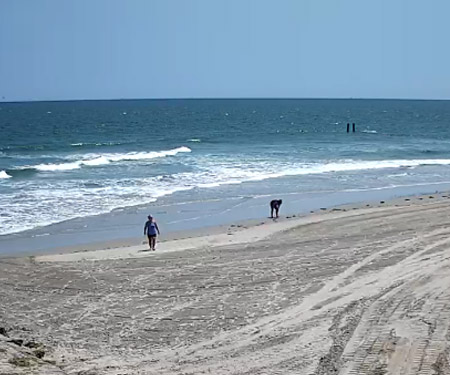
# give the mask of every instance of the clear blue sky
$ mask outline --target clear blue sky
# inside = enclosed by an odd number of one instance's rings
[[[386,98],[450,98],[450,0],[442,0],[147,0],[0,0],[0,100],[49,100],[113,98],[232,97],[345,97]]]

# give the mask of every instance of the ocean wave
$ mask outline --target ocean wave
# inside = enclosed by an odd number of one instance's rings
[[[191,152],[190,148],[183,146],[169,150],[159,151],[141,152],[119,153],[115,154],[111,153],[107,154],[94,154],[86,155],[83,159],[63,163],[41,164],[20,167],[17,169],[35,169],[35,170],[48,172],[53,171],[67,171],[81,168],[83,166],[99,166],[108,164],[113,162],[128,161],[147,160],[164,157],[177,155],[179,153],[184,153]]]
[[[97,142],[99,143],[91,142],[80,142],[78,143],[73,143],[69,145],[72,147],[79,147],[77,148],[83,147],[102,146],[116,146],[124,144],[121,142]]]
[[[256,168],[250,164],[239,164],[231,166],[221,166],[211,165],[206,171],[194,173],[190,172],[173,175],[168,178],[156,177],[157,182],[164,182],[180,186],[167,190],[165,189],[152,196],[159,197],[181,190],[187,190],[197,188],[213,188],[225,185],[242,184],[240,183],[262,181],[267,179],[294,176],[322,174],[368,170],[406,168],[416,167],[426,165],[450,165],[450,159],[419,159],[417,160],[397,160],[365,161],[345,160],[326,163],[306,163],[295,165],[281,165],[261,164]],[[409,175],[405,173],[396,175],[395,176]]]
[[[306,163],[295,165],[274,166],[266,165],[262,165],[256,169],[251,169],[242,165],[237,165],[233,167],[219,167],[213,168],[214,172],[206,175],[199,187],[216,187],[225,184],[234,184],[249,181],[261,181],[267,179],[288,176],[306,175],[332,173],[370,170],[385,169],[412,168],[420,166],[433,165],[450,165],[450,159],[418,159],[414,160],[389,160],[367,161],[344,160],[325,163]]]
[[[191,149],[185,146],[182,146],[177,148],[169,150],[163,151],[139,152],[130,153],[122,154],[114,154],[104,155],[111,161],[127,161],[144,160],[157,158],[177,155],[179,153],[187,153],[191,152]]]
[[[195,138],[191,138],[193,139],[188,139],[188,142],[200,143],[201,141],[201,139]]]
[[[6,171],[2,170],[0,172],[0,179],[7,179],[13,177],[9,175],[9,173],[8,175]]]
[[[193,182],[187,177],[180,179],[188,182],[192,186],[198,188],[213,188],[225,185],[239,184],[247,182],[255,182],[275,178],[322,174],[370,170],[411,168],[428,165],[450,165],[450,159],[419,159],[417,160],[393,160],[371,161],[363,161],[345,160],[326,163],[307,163],[296,165],[273,166],[269,165],[260,165],[259,168],[253,169],[249,166],[239,165],[232,167],[226,167],[222,166],[214,167],[209,171],[195,177]]]
[[[370,170],[392,168],[391,176],[397,177],[396,181],[402,182],[401,169],[405,167],[416,167],[422,165],[450,165],[450,159],[385,160],[372,161],[352,160],[336,160],[331,162],[311,163],[275,163],[268,161],[257,163],[250,161],[238,161],[234,158],[220,163],[213,159],[205,157],[201,164],[201,168],[197,168],[192,171],[148,177],[99,180],[94,178],[81,181],[69,180],[36,184],[24,194],[22,190],[17,189],[10,194],[0,195],[0,206],[7,207],[4,216],[0,216],[0,235],[17,232],[64,221],[70,219],[107,213],[119,208],[123,208],[150,203],[178,192],[217,188],[221,186],[261,181],[281,177]],[[36,215],[23,215],[32,207]]]
[[[304,172],[300,171],[300,174],[308,174],[336,172],[347,171],[368,170],[378,169],[395,168],[415,167],[429,165],[450,165],[450,159],[414,159],[410,160],[389,160],[367,161],[356,161],[352,160],[328,163],[314,166],[314,165],[309,166]]]
[[[39,145],[28,145],[8,146],[0,147],[0,149],[3,153],[5,151],[9,152],[14,151],[18,151],[23,152],[24,150],[27,151],[40,151],[47,150],[51,149],[51,146],[47,144],[43,144]]]
[[[391,174],[386,176],[386,177],[391,178],[404,177],[409,175],[409,173],[401,173],[397,174]]]
[[[376,130],[372,130],[366,129],[361,131],[364,133],[375,134],[377,134],[377,131]]]
[[[20,168],[22,169],[35,169],[41,171],[64,171],[76,169],[81,167],[81,163],[79,162],[75,162],[71,163],[51,164],[42,164],[31,166],[26,166]]]

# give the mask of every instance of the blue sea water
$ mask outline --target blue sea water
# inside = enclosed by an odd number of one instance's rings
[[[118,101],[39,102],[31,103],[0,103],[0,235],[16,233],[72,219],[108,213],[116,209],[141,205],[175,204],[245,199],[317,192],[328,193],[381,189],[393,187],[430,185],[450,182],[450,101],[361,100],[127,100]],[[346,123],[356,123],[356,133],[346,133]]]

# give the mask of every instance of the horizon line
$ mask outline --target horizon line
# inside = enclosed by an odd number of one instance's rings
[[[108,101],[167,101],[174,100],[172,101],[181,100],[386,100],[409,101],[449,101],[450,98],[412,98],[366,97],[165,97],[151,97],[147,98],[98,98],[94,99],[90,98],[86,99],[40,99],[18,100],[6,101],[8,100],[0,100],[0,104],[29,103],[44,103],[67,102]]]

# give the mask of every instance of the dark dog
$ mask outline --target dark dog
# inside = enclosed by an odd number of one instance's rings
[[[274,211],[275,209],[275,214],[277,219],[279,216],[279,210],[282,203],[282,200],[280,199],[278,200],[273,200],[270,202],[271,214],[271,218],[273,218]]]

